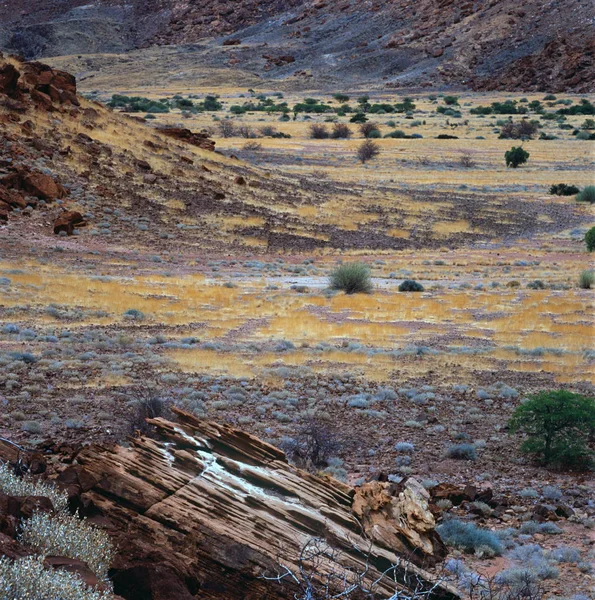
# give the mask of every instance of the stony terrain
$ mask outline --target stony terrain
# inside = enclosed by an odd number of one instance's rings
[[[27,450],[2,445],[2,457],[66,488],[71,501],[119,542],[113,566],[117,594],[137,599],[128,583],[148,580],[147,599],[183,598],[230,598],[233,582],[279,598],[279,588],[262,589],[261,569],[276,562],[270,531],[295,531],[294,545],[326,526],[353,533],[353,510],[383,530],[374,552],[394,551],[408,534],[428,552],[427,538],[393,528],[410,509],[442,559],[444,549],[435,536],[434,524],[453,516],[498,532],[504,546],[501,557],[449,548],[449,585],[463,593],[470,571],[489,575],[519,566],[528,546],[539,545],[545,598],[589,597],[593,590],[593,481],[591,475],[547,470],[519,452],[519,438],[507,432],[507,420],[523,397],[539,390],[562,388],[593,395],[593,291],[577,287],[578,274],[592,264],[582,241],[593,220],[591,206],[549,193],[549,186],[563,182],[584,186],[592,182],[592,144],[586,116],[556,113],[588,99],[574,94],[461,94],[454,109],[429,91],[416,93],[411,113],[370,114],[383,134],[403,129],[403,136],[378,138],[380,157],[362,166],[354,154],[363,137],[348,115],[332,118],[352,128],[352,139],[311,139],[310,125],[327,124],[328,115],[253,111],[233,115],[231,107],[258,100],[260,93],[224,80],[207,88],[148,84],[144,67],[135,81],[112,65],[80,84],[65,71],[7,57],[0,62],[0,369],[0,435]],[[477,115],[471,109],[507,100],[544,109],[527,111],[545,137],[522,143],[531,153],[529,164],[515,170],[504,167],[503,153],[518,141],[498,138],[507,117]],[[361,260],[370,266],[375,286],[373,295],[347,295],[327,290],[327,276],[342,261]],[[20,557],[14,537],[32,502],[0,501],[12,511],[0,525],[3,554]],[[167,112],[133,112],[104,106],[114,93],[144,96],[167,103]],[[327,440],[327,455],[315,465],[303,460],[300,445],[314,432]],[[305,101],[306,93],[268,90],[264,98],[294,106]],[[192,111],[179,100],[202,102],[217,94],[221,109]],[[463,461],[448,455],[450,446],[471,443],[475,458]],[[399,283],[413,277],[426,287],[420,294],[397,292]],[[401,102],[402,94],[370,92],[373,102]],[[426,560],[425,568],[439,579],[442,564]],[[415,504],[399,505],[409,488],[417,491]],[[221,126],[232,117],[237,131],[227,138]],[[198,532],[187,525],[200,514],[204,528]],[[216,543],[218,555],[195,554]],[[316,94],[328,104],[337,104],[330,94]],[[208,511],[219,502],[218,521]]]
[[[54,3],[43,1],[26,2],[20,12],[12,1],[0,5],[0,46],[30,58],[44,56],[119,53],[141,48],[178,47],[177,66],[171,65],[171,71],[187,70],[198,59],[203,66],[232,69],[239,74],[254,74],[266,80],[286,80],[302,88],[307,86],[318,89],[339,83],[394,88],[424,86],[511,90],[567,91],[592,92],[595,79],[595,39],[592,28],[593,6],[580,0],[532,0],[520,6],[511,0],[471,0],[463,3],[450,0],[394,0],[383,2],[345,0],[332,3],[321,0],[204,2],[161,0],[125,2],[106,0],[90,4],[83,0]],[[85,58],[91,71],[95,66],[92,58]],[[167,61],[167,49],[159,60]]]

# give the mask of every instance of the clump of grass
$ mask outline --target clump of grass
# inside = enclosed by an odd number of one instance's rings
[[[501,555],[503,551],[503,547],[501,541],[495,533],[484,529],[480,529],[472,523],[465,523],[456,519],[449,519],[437,527],[437,530],[444,542],[448,545],[468,553],[479,553],[488,554],[492,556]]]
[[[371,279],[370,270],[368,266],[362,263],[347,263],[336,268],[331,274],[329,280],[329,288],[336,290],[343,290],[346,294],[363,293],[371,293],[373,288]]]
[[[591,270],[585,270],[580,273],[579,279],[579,287],[583,289],[592,289],[595,284],[595,271]]]
[[[578,202],[586,202],[591,204],[595,203],[595,185],[591,185],[585,187],[582,191],[577,194],[575,198]]]
[[[466,460],[471,461],[476,460],[476,447],[472,444],[458,444],[449,447],[447,451],[447,457],[459,460]]]

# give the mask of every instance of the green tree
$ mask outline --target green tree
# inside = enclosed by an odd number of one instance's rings
[[[521,147],[513,147],[505,153],[505,159],[507,168],[508,167],[516,168],[520,165],[526,163],[529,158],[530,154]]]
[[[595,249],[595,226],[591,228],[590,228],[585,235],[585,241],[587,248],[588,251],[591,252]]]
[[[521,446],[521,451],[537,455],[544,465],[556,465],[583,468],[592,463],[593,454],[589,447],[589,440],[595,430],[595,399],[564,390],[537,393],[515,409],[509,424],[510,432],[522,431],[528,436]]]

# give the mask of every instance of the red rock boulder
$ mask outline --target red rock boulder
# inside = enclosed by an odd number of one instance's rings
[[[65,231],[69,236],[73,234],[75,227],[81,227],[87,225],[80,212],[75,211],[67,211],[69,212],[62,213],[54,222],[53,230],[55,235]]]

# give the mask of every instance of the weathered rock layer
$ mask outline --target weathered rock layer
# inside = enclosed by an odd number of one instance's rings
[[[149,422],[156,428],[157,439],[142,437],[134,440],[131,448],[91,446],[78,455],[77,464],[65,470],[59,478],[83,513],[109,529],[119,550],[113,573],[116,592],[126,598],[181,599],[196,597],[221,600],[232,598],[258,599],[291,598],[294,590],[264,580],[261,575],[275,573],[279,561],[295,570],[300,551],[308,541],[319,537],[341,552],[342,565],[362,572],[369,559],[371,576],[376,576],[401,559],[409,559],[397,568],[397,578],[404,587],[420,582],[430,588],[434,577],[418,565],[432,565],[443,558],[446,550],[435,532],[426,491],[412,480],[398,486],[376,481],[356,490],[333,479],[322,479],[291,466],[280,450],[229,426],[201,420],[178,410],[178,424],[158,418]],[[433,597],[448,599],[458,595],[446,586],[438,586]],[[388,579],[380,591],[388,592],[391,588]]]

